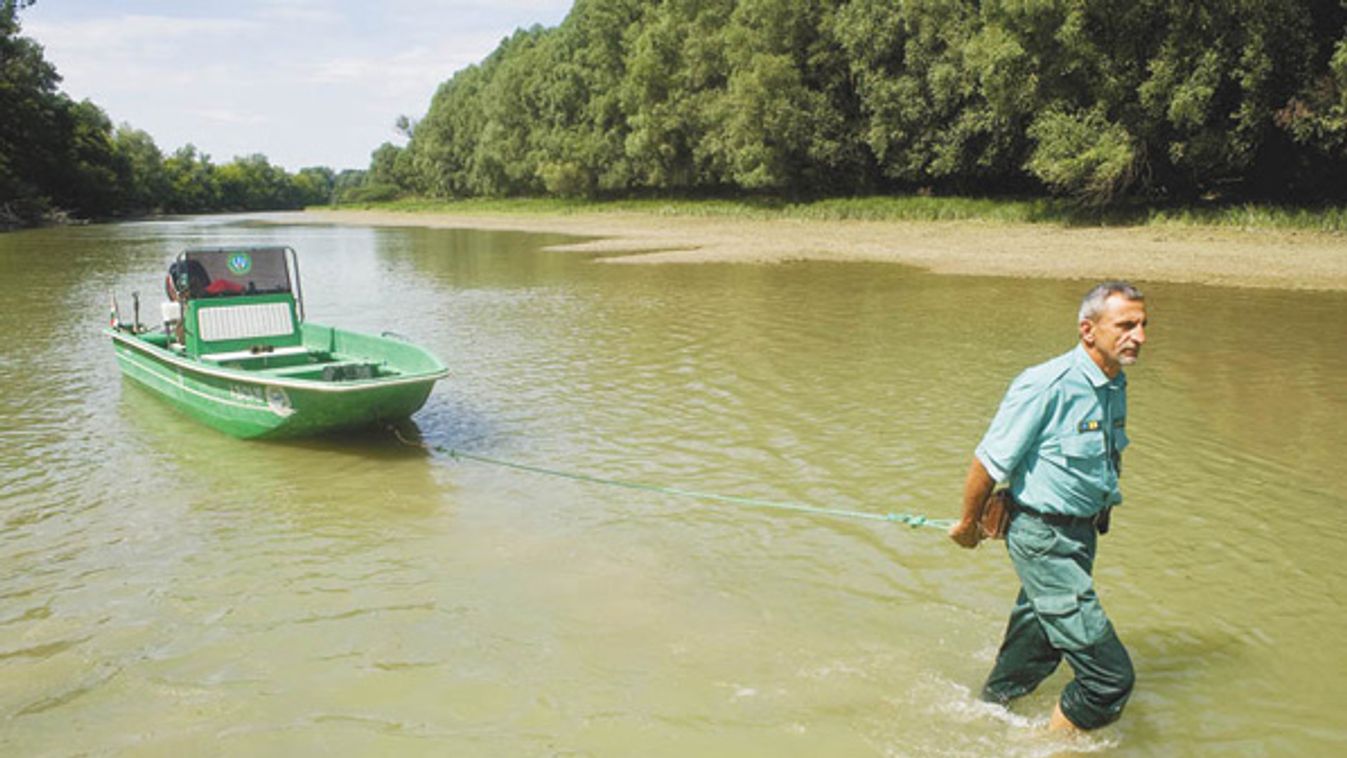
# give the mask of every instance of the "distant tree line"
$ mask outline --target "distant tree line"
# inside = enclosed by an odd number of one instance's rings
[[[405,192],[442,197],[744,191],[821,195],[900,191],[1057,194],[1103,203],[1124,199],[1265,198],[1305,201],[1347,197],[1347,0],[609,0],[579,0],[559,27],[518,30],[481,63],[462,70],[441,85],[405,148],[388,143],[375,151],[362,191],[376,198]]]
[[[61,213],[90,218],[157,212],[184,213],[295,208],[329,202],[337,187],[362,184],[364,171],[341,177],[326,167],[306,168],[292,175],[260,155],[241,157],[219,167],[190,144],[165,157],[147,132],[124,125],[115,128],[105,113],[91,101],[76,102],[58,90],[60,78],[54,66],[44,59],[42,46],[20,34],[17,10],[32,4],[32,0],[0,0],[0,228],[30,224]]]

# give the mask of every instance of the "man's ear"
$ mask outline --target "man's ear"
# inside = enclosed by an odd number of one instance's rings
[[[1094,323],[1088,319],[1084,319],[1079,322],[1079,331],[1082,341],[1087,345],[1093,345],[1095,340],[1094,329]]]

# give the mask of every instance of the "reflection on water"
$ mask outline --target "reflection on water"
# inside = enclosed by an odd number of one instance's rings
[[[183,246],[283,242],[299,249],[310,319],[366,331],[395,330],[436,351],[454,372],[402,433],[415,441],[587,474],[854,510],[952,516],[970,452],[1014,373],[1070,347],[1075,303],[1087,283],[931,276],[899,267],[864,264],[608,266],[581,255],[542,251],[562,237],[446,230],[287,227],[222,217],[0,235],[1,317],[15,329],[0,349],[0,548],[5,558],[0,585],[0,751],[6,754],[282,752],[529,754],[1050,755],[1063,747],[1038,733],[1066,673],[1008,713],[972,699],[994,655],[1016,580],[997,547],[961,553],[931,530],[740,509],[454,461],[378,432],[288,443],[239,442],[198,426],[120,375],[103,336],[110,292],[142,291],[144,313],[156,313],[163,267]],[[1327,672],[1342,670],[1339,541],[1347,516],[1332,473],[1347,450],[1343,296],[1151,285],[1152,341],[1132,375],[1125,505],[1100,551],[1099,590],[1136,662],[1141,684],[1123,722],[1071,747],[1074,751],[1316,753],[1347,738],[1335,709],[1347,688]]]

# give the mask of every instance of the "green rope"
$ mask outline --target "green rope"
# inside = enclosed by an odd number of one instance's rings
[[[900,523],[916,528],[924,526],[946,530],[955,522],[949,519],[930,519],[924,516],[904,513],[876,513],[810,506],[798,503],[774,501],[738,496],[728,495],[606,478],[508,461],[448,448],[436,445],[428,448],[445,454],[457,460],[468,460],[533,473],[572,480],[683,497],[729,503],[745,506],[796,512],[822,516]]]

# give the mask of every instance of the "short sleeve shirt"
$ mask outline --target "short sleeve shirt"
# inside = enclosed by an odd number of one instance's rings
[[[1023,372],[1013,381],[975,454],[996,482],[1008,482],[1012,494],[1020,504],[1037,512],[1088,517],[1122,501],[1118,483],[1120,455],[1129,443],[1126,434],[1126,375],[1121,372],[1110,380],[1080,344],[1075,349]]]

